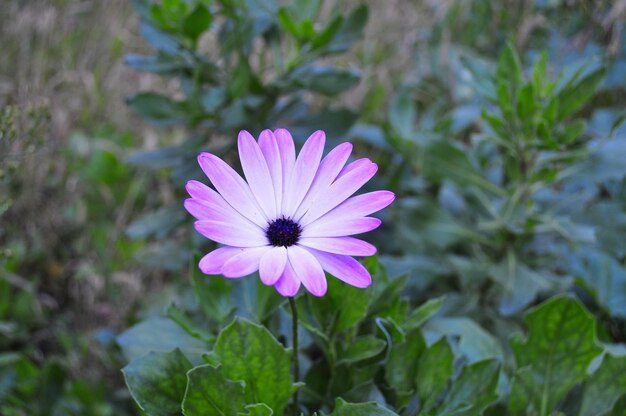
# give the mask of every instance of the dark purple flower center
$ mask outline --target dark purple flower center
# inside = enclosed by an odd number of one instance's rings
[[[302,231],[300,225],[296,222],[289,218],[282,217],[271,222],[270,223],[266,231],[267,238],[273,246],[281,246],[288,247],[297,243]]]

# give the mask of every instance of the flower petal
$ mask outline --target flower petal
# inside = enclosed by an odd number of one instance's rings
[[[283,186],[283,176],[280,150],[278,145],[278,141],[271,130],[266,129],[260,133],[258,144],[265,158],[271,176],[276,202],[276,207],[277,213],[281,213]]]
[[[240,252],[241,248],[226,246],[214,250],[203,256],[199,263],[199,268],[204,274],[213,275],[221,273],[221,269],[224,263],[229,259],[235,255]]]
[[[245,223],[240,223],[226,222],[211,220],[200,220],[195,222],[194,226],[199,233],[208,238],[221,244],[238,247],[253,247],[267,245],[268,241],[263,231],[257,227],[249,226]]]
[[[260,227],[255,224],[245,217],[240,214],[224,201],[221,203],[214,201],[201,200],[193,198],[189,198],[184,201],[184,206],[187,211],[198,220],[210,220],[233,224],[232,226],[257,229],[263,231]],[[215,193],[220,199],[219,194]]]
[[[321,237],[308,238],[300,238],[298,244],[319,250],[331,253],[354,256],[370,256],[375,254],[377,250],[375,246],[365,241],[350,237],[335,237],[331,238]]]
[[[320,264],[312,254],[303,248],[296,245],[287,248],[288,259],[298,279],[305,287],[309,292],[315,296],[320,297],[326,293],[327,287],[327,281],[323,270]]]
[[[294,215],[294,219],[298,220],[307,212],[311,205],[315,203],[319,193],[326,190],[336,178],[349,157],[353,147],[351,143],[347,142],[339,145],[329,152],[327,156],[322,160],[311,186]]]
[[[300,287],[301,283],[298,279],[293,268],[289,262],[287,262],[283,273],[279,280],[278,280],[274,286],[279,293],[283,296],[288,297],[294,297],[297,293]]]
[[[361,187],[377,172],[377,165],[367,159],[362,159],[353,163],[359,163],[359,165],[348,173],[338,179],[325,191],[321,193],[316,200],[316,202],[302,218],[300,222],[303,226],[309,224],[340,204]]]
[[[221,272],[225,277],[236,278],[246,276],[255,272],[259,269],[259,265],[261,257],[272,247],[268,246],[264,246],[262,247],[253,247],[242,249],[240,253],[236,254],[226,261],[222,267]]]
[[[262,227],[267,226],[267,220],[251,192],[249,187],[246,183],[234,170],[218,157],[209,153],[203,152],[198,157],[198,161],[202,169],[209,178],[217,190],[230,205],[241,214],[251,220],[258,225]]]
[[[287,248],[280,246],[282,247],[273,247],[265,253],[260,260],[259,271],[261,281],[266,285],[270,286],[276,283],[284,272],[287,261]]]
[[[198,181],[194,180],[189,180],[185,187],[187,191],[192,198],[203,200],[207,200],[208,201],[213,200],[215,194],[219,195],[218,193],[208,186]]]
[[[325,220],[321,218],[310,224],[303,227],[301,238],[310,237],[337,237],[353,235],[368,232],[378,227],[381,223],[381,219],[370,217],[357,218],[343,219],[335,221]]]
[[[286,202],[286,191],[296,159],[295,150],[295,146],[291,134],[285,129],[278,129],[274,131],[279,149],[281,161],[282,175],[282,195],[279,196],[282,198],[281,205],[281,214]]]
[[[308,251],[312,253],[322,266],[325,271],[348,284],[360,288],[365,288],[370,286],[372,282],[371,276],[365,267],[353,258],[349,256],[328,253],[313,249],[307,248]]]
[[[394,193],[386,190],[381,190],[355,196],[346,200],[317,220],[326,219],[330,221],[353,218],[362,217],[366,216],[383,209],[392,203],[395,199]]]
[[[277,214],[276,207],[276,200],[271,175],[267,163],[259,146],[249,132],[243,130],[239,133],[238,140],[238,147],[242,168],[252,193],[263,210],[267,218],[272,219],[276,218]]]
[[[319,130],[312,134],[303,146],[294,165],[293,170],[287,182],[288,184],[285,190],[285,203],[283,206],[282,214],[292,218],[310,187],[317,172],[323,151],[325,142],[325,135],[323,131]]]

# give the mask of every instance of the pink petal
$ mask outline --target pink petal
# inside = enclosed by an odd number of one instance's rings
[[[242,168],[252,193],[263,210],[267,218],[272,219],[277,217],[276,202],[272,180],[268,166],[262,152],[254,138],[247,131],[243,130],[239,133],[238,140],[238,147]]]
[[[327,281],[323,270],[320,264],[312,254],[303,248],[296,245],[287,248],[288,259],[297,277],[309,292],[315,296],[320,297],[326,293],[327,287]]]
[[[221,269],[224,263],[233,256],[240,252],[241,248],[225,246],[212,251],[207,254],[203,256],[199,263],[199,268],[204,274],[213,275],[221,273]]]
[[[276,137],[281,159],[282,177],[282,185],[283,189],[282,191],[281,212],[285,205],[286,199],[286,191],[296,159],[295,152],[295,146],[291,134],[285,129],[278,129],[274,131],[275,138]]]
[[[276,202],[276,209],[279,214],[281,211],[282,203],[283,181],[283,176],[280,150],[278,146],[278,142],[274,134],[271,130],[265,130],[261,132],[258,143],[268,166],[272,180]]]
[[[194,223],[195,228],[199,233],[208,238],[221,244],[238,247],[253,247],[267,245],[268,241],[264,233],[260,228],[248,225],[244,223],[223,222],[212,220],[199,220]]]
[[[215,201],[211,201],[189,198],[184,201],[184,206],[188,212],[198,220],[210,220],[233,224],[234,226],[239,227],[258,229],[264,232],[261,228],[240,214],[224,201],[223,204]],[[219,194],[214,193],[220,198]]]
[[[267,219],[258,205],[247,184],[234,170],[223,161],[216,156],[206,152],[200,154],[197,158],[202,169],[209,178],[217,190],[228,203],[241,214],[251,220],[258,225],[262,227],[267,226]]]
[[[302,231],[301,238],[308,237],[337,237],[353,235],[368,232],[378,227],[382,222],[379,218],[365,217],[354,218],[334,220],[332,221],[321,218],[308,225],[304,226]]]
[[[282,247],[273,247],[265,253],[260,260],[259,271],[261,281],[266,285],[270,286],[276,283],[284,272],[287,261],[287,248],[280,246]]]
[[[198,181],[194,180],[189,180],[185,186],[187,191],[191,197],[202,200],[211,200],[214,198],[214,194],[218,193],[206,185]]]
[[[282,275],[275,285],[276,290],[283,296],[288,297],[294,297],[297,293],[300,287],[301,283],[298,279],[293,268],[289,262],[287,262],[284,271]]]
[[[294,166],[285,191],[285,202],[282,212],[286,217],[293,217],[296,211],[310,187],[317,172],[323,151],[325,142],[325,135],[323,131],[315,131],[305,143],[300,152]]]
[[[370,256],[376,253],[376,247],[369,243],[352,237],[335,237],[331,238],[319,237],[314,238],[300,238],[297,244],[327,252],[337,254],[355,256]]]
[[[226,277],[235,278],[246,276],[255,272],[259,269],[259,265],[261,257],[272,247],[268,246],[262,247],[254,247],[242,249],[240,253],[233,256],[225,262],[220,272]]]
[[[303,217],[300,224],[305,225],[309,224],[341,203],[366,183],[377,172],[377,165],[366,159],[358,164],[359,166],[343,176],[339,178],[325,191],[318,196],[315,203]]]
[[[355,196],[346,200],[320,218],[319,220],[325,219],[330,221],[367,216],[384,208],[391,204],[395,198],[394,192],[382,190],[367,193]]]
[[[370,286],[372,282],[371,276],[365,267],[353,258],[349,256],[328,253],[312,249],[306,249],[312,253],[322,266],[325,271],[348,284],[360,288],[365,288]]]
[[[349,157],[353,147],[352,144],[347,142],[336,146],[321,162],[312,184],[310,188],[296,212],[294,218],[298,221],[307,211],[311,205],[315,203],[319,193],[326,190],[336,178]]]

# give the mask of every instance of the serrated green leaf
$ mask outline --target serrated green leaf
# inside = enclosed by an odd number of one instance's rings
[[[548,414],[573,386],[586,378],[589,364],[602,350],[597,344],[596,335],[596,323],[593,317],[578,300],[565,296],[557,296],[545,302],[526,314],[525,322],[529,330],[528,338],[524,341],[512,338],[511,345],[519,369],[514,377],[509,404],[512,411],[522,411],[530,406],[543,414]]]
[[[603,414],[611,410],[620,397],[626,393],[626,356],[619,357],[608,354],[604,356],[601,366],[592,375],[585,385],[579,416],[591,416]]]
[[[151,352],[144,356],[136,359],[122,369],[126,383],[134,400],[136,401],[140,408],[150,415],[159,416],[169,416],[180,415],[182,402],[187,384],[186,372],[193,367],[178,348],[170,352]]]
[[[496,401],[498,397],[497,390],[499,375],[500,365],[497,360],[485,360],[470,365],[463,368],[459,377],[452,382],[450,389],[444,400],[442,405],[437,414],[443,416],[480,416],[487,406]]]
[[[243,380],[246,386],[245,391],[246,403],[265,403],[277,414],[281,414],[295,388],[291,383],[290,364],[291,353],[280,344],[267,329],[246,320],[237,318],[219,334],[215,345],[214,352],[222,366],[222,372],[226,378],[233,380]]]
[[[397,394],[412,392],[415,388],[415,383],[418,367],[418,362],[423,353],[426,349],[426,344],[421,332],[419,329],[414,329],[406,334],[405,341],[392,345],[388,357],[385,367],[385,378],[388,384],[395,389]],[[408,403],[403,401],[396,406],[400,408]]]
[[[447,384],[453,373],[453,369],[454,355],[446,337],[443,337],[424,351],[419,360],[416,378],[417,391],[424,410],[428,411],[433,408],[439,395]]]
[[[355,403],[349,403],[338,397],[335,404],[335,408],[330,416],[393,416],[397,414],[381,406],[377,402]]]
[[[234,415],[245,408],[244,387],[242,381],[232,381],[225,378],[220,369],[209,365],[203,365],[191,369],[187,374],[188,382],[182,406],[184,416],[214,416]]]

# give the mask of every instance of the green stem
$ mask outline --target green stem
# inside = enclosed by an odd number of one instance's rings
[[[289,301],[291,309],[292,319],[292,351],[293,357],[294,379],[295,382],[298,382],[300,377],[299,374],[298,346],[298,315],[297,306],[294,297],[289,297]],[[299,403],[298,390],[296,390],[294,394],[294,408],[296,416],[299,414]]]

